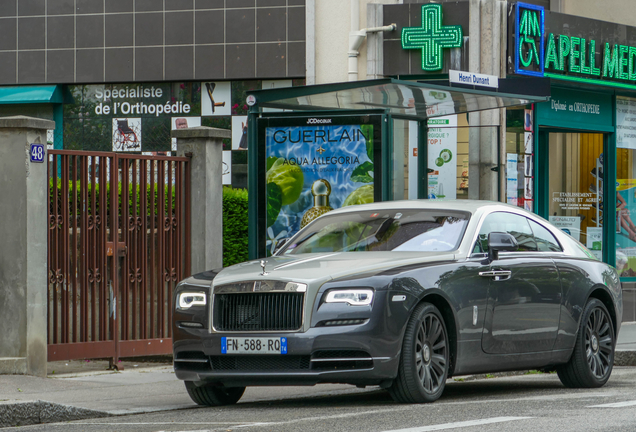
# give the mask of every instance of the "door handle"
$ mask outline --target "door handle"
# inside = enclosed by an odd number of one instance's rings
[[[479,276],[486,277],[493,277],[495,281],[505,280],[509,279],[511,275],[511,271],[509,270],[493,270],[489,271],[479,272]]]

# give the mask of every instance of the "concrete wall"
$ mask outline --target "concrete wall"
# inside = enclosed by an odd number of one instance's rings
[[[172,131],[172,137],[177,138],[177,154],[182,157],[187,156],[191,157],[190,168],[191,196],[190,202],[191,232],[190,240],[191,252],[191,264],[190,273],[194,274],[223,266],[223,215],[222,170],[222,139],[232,137],[229,130],[206,127],[197,127]]]
[[[0,203],[0,237],[5,245],[0,249],[0,373],[16,373],[46,376],[47,348],[47,243],[48,223],[47,216],[48,196],[46,163],[33,163],[29,161],[30,143],[42,143],[46,151],[46,129],[54,129],[54,122],[25,117],[10,117],[0,119]]]
[[[347,63],[348,37],[350,29],[350,1],[336,0],[317,0],[315,4],[315,18],[317,24],[315,30],[315,52],[316,84],[347,81]]]
[[[315,84],[339,82],[348,81],[348,62],[349,34],[351,30],[351,1],[357,1],[359,5],[359,29],[380,25],[375,23],[367,25],[367,4],[397,4],[403,2],[400,0],[318,0],[314,2],[315,23],[315,39],[311,40],[307,39],[307,44],[315,43]],[[359,48],[358,67],[358,80],[367,80],[367,44],[365,40]]]
[[[265,79],[303,76],[305,63],[305,0],[204,0],[147,0],[141,1],[63,0],[2,0],[0,4],[0,26],[1,36],[0,57],[0,84],[135,82],[228,79]]]
[[[636,14],[634,13],[636,4],[633,0],[613,0],[604,2],[595,0],[560,0],[559,4],[552,4],[552,10],[571,15],[575,15],[608,22],[632,26],[636,26]],[[556,10],[557,6],[561,10]]]

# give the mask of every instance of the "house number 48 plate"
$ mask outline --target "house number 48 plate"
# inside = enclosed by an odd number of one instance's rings
[[[44,145],[42,144],[30,144],[30,160],[31,162],[42,163],[44,162],[44,158],[45,154]]]

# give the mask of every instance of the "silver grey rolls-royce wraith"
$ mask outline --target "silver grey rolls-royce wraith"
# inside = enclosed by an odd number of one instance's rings
[[[536,215],[495,201],[391,201],[348,207],[326,213],[290,239],[271,257],[197,274],[181,282],[174,291],[173,341],[175,370],[194,402],[205,406],[237,403],[247,386],[272,385],[313,385],[319,383],[346,383],[360,386],[377,385],[388,390],[396,401],[410,403],[431,402],[441,397],[447,377],[469,374],[526,369],[556,370],[563,384],[569,387],[596,387],[604,385],[612,372],[615,344],[622,317],[622,294],[617,270],[595,258],[583,245]]]

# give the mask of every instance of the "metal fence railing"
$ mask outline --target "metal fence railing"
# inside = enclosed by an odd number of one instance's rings
[[[109,358],[115,366],[120,357],[163,354],[171,352],[171,307],[172,291],[179,280],[187,276],[190,260],[189,229],[190,209],[189,158],[133,155],[116,153],[49,150],[49,215],[48,260],[49,287],[48,294],[48,357],[50,361],[86,358]]]

